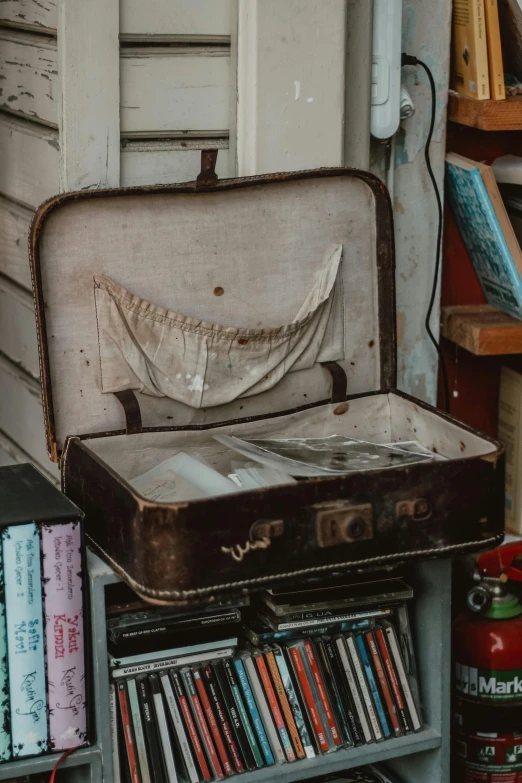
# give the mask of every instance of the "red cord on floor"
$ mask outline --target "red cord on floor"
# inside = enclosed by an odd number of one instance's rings
[[[65,759],[82,746],[76,746],[64,752],[57,762],[53,770],[50,778],[49,783],[55,783],[56,777],[57,772],[59,767]]]

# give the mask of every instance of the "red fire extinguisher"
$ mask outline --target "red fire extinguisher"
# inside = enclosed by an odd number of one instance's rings
[[[508,581],[522,583],[522,542],[503,546],[479,557],[475,584],[468,594],[466,609],[456,618],[453,628],[454,676],[454,749],[459,775],[455,779],[462,783],[522,783],[522,605],[515,593],[509,589]]]

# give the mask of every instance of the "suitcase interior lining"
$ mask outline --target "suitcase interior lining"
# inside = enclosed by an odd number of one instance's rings
[[[140,475],[180,451],[199,454],[211,465],[225,475],[229,472],[231,453],[212,438],[215,434],[222,433],[248,437],[322,437],[333,434],[345,435],[373,442],[390,442],[414,440],[444,457],[454,459],[485,456],[496,451],[496,444],[420,405],[410,399],[392,393],[371,395],[350,400],[346,412],[339,416],[339,405],[328,404],[278,417],[226,425],[209,429],[153,432],[87,439],[84,443],[124,479],[128,480]],[[236,454],[235,459],[242,460],[241,456]]]

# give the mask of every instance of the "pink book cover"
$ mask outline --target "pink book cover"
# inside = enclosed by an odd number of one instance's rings
[[[43,525],[41,529],[43,564],[44,600],[49,721],[50,750],[65,750],[83,744],[86,738],[86,711],[82,571],[81,544],[81,529],[78,520],[65,524]]]

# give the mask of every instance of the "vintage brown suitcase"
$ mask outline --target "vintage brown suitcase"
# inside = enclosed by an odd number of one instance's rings
[[[64,492],[86,513],[86,532],[93,547],[140,594],[153,602],[196,602],[217,594],[259,587],[269,581],[310,577],[337,570],[379,567],[416,558],[442,557],[499,545],[503,536],[504,454],[499,444],[396,389],[396,358],[393,225],[388,193],[379,179],[358,170],[332,169],[214,181],[208,157],[197,182],[169,186],[71,193],[52,198],[35,214],[30,241],[48,447],[52,460],[61,459]],[[415,440],[448,459],[393,469],[302,480],[298,483],[175,504],[154,503],[140,496],[127,481],[180,451],[199,454],[224,473],[230,454],[212,438],[217,433],[262,437],[348,435],[376,442]]]

